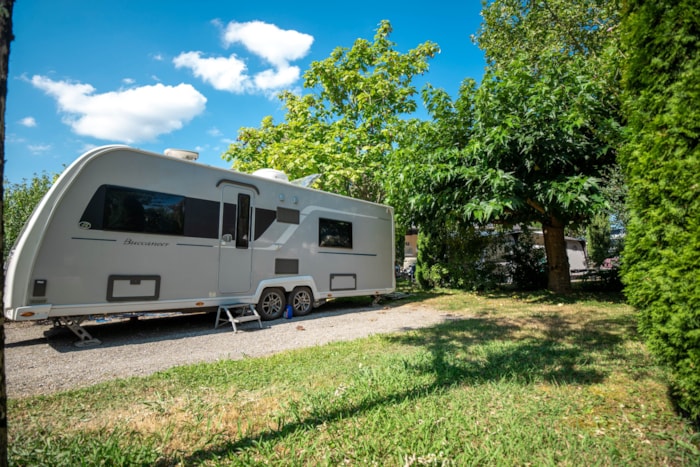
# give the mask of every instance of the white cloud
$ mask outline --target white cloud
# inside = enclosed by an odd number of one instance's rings
[[[36,121],[35,118],[29,116],[24,118],[23,118],[18,122],[22,125],[29,128],[38,126]]]
[[[6,143],[18,144],[22,144],[26,142],[26,138],[20,137],[13,133],[6,133],[5,142]]]
[[[39,154],[44,153],[50,150],[51,149],[51,145],[47,144],[30,144],[32,145],[28,145],[28,148],[31,153],[35,154]]]
[[[212,127],[211,129],[207,131],[207,134],[211,135],[209,136],[218,137],[223,135],[223,134],[220,129],[219,129],[216,127]]]
[[[308,53],[313,42],[313,36],[292,30],[283,30],[274,25],[258,21],[244,23],[230,22],[224,32],[224,42],[228,46],[236,43],[240,43],[251,52],[279,68],[286,67],[288,62],[302,58]]]
[[[220,57],[212,58],[203,58],[201,52],[186,52],[179,55],[172,61],[177,68],[188,68],[192,70],[193,74],[211,85],[216,89],[238,93],[243,93],[246,89],[250,87],[250,79],[246,74],[246,67],[245,63],[232,54],[229,58]]]
[[[264,91],[283,88],[292,84],[299,78],[300,70],[297,66],[285,66],[274,70],[269,69],[255,75],[254,80],[256,87]]]
[[[98,94],[92,85],[62,81],[54,81],[46,77],[36,75],[32,77],[31,82],[34,86],[56,99],[60,111],[64,113],[63,121],[71,127],[75,133],[100,139],[132,144],[138,142],[151,141],[159,136],[179,129],[193,118],[203,112],[207,99],[189,84],[180,84],[176,86],[168,86],[157,84]]]
[[[122,81],[125,85],[133,85],[135,82],[135,80],[131,78],[126,78],[122,79]]]
[[[183,52],[172,61],[177,68],[189,68],[197,76],[217,89],[236,93],[259,92],[270,93],[293,85],[300,77],[300,67],[291,66],[289,62],[303,58],[307,55],[314,40],[312,36],[292,30],[283,30],[274,25],[258,21],[243,23],[231,22],[223,29],[222,36],[225,47],[240,43],[250,52],[273,67],[256,73],[250,73],[246,62],[234,54],[227,57],[203,57],[202,52]]]

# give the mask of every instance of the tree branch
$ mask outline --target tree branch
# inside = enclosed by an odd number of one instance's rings
[[[546,213],[545,209],[538,203],[530,198],[526,199],[526,203],[541,214],[545,215]]]

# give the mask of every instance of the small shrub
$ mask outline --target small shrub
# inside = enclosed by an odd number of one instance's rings
[[[598,266],[602,265],[605,259],[611,256],[612,244],[610,222],[607,213],[600,213],[594,217],[587,229],[588,257],[590,261],[594,266]]]
[[[442,225],[435,231],[429,232],[424,229],[420,231],[418,238],[418,253],[416,273],[416,280],[421,287],[427,289],[438,287],[445,287],[466,290],[487,290],[495,288],[499,282],[495,273],[496,265],[485,261],[487,249],[493,248],[492,239],[484,235],[472,225],[464,225],[457,223],[450,228]]]
[[[546,258],[544,249],[540,248],[535,248],[533,237],[529,231],[525,230],[518,235],[516,241],[510,244],[507,248],[504,258],[508,263],[507,270],[510,277],[515,288],[522,290],[537,290],[546,288],[547,284]]]
[[[6,181],[4,185],[4,202],[3,206],[4,212],[3,216],[4,230],[3,261],[5,260],[26,222],[42,198],[50,188],[57,176],[56,175],[50,176],[45,173],[40,176],[36,175],[30,180],[25,180],[21,183],[11,183]]]

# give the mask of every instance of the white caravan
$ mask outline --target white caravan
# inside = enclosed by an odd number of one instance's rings
[[[577,238],[566,236],[565,239],[567,256],[571,275],[579,275],[588,271],[588,260],[585,245],[585,240]],[[534,247],[544,249],[544,237],[542,231],[535,231],[531,232],[534,242]]]
[[[82,340],[90,338],[78,324],[88,316],[144,312],[199,309],[234,304],[254,304],[263,320],[279,319],[289,302],[295,315],[309,314],[313,306],[330,298],[387,294],[395,290],[393,208],[291,184],[281,172],[267,170],[251,175],[196,163],[196,153],[169,149],[164,156],[123,146],[104,146],[85,153],[64,171],[37,207],[17,241],[6,264],[4,316],[15,321],[53,319],[56,324],[68,325]]]

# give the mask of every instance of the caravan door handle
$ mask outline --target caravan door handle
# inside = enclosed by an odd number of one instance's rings
[[[233,236],[230,234],[224,234],[222,237],[222,241],[225,242],[232,242],[233,240]]]

